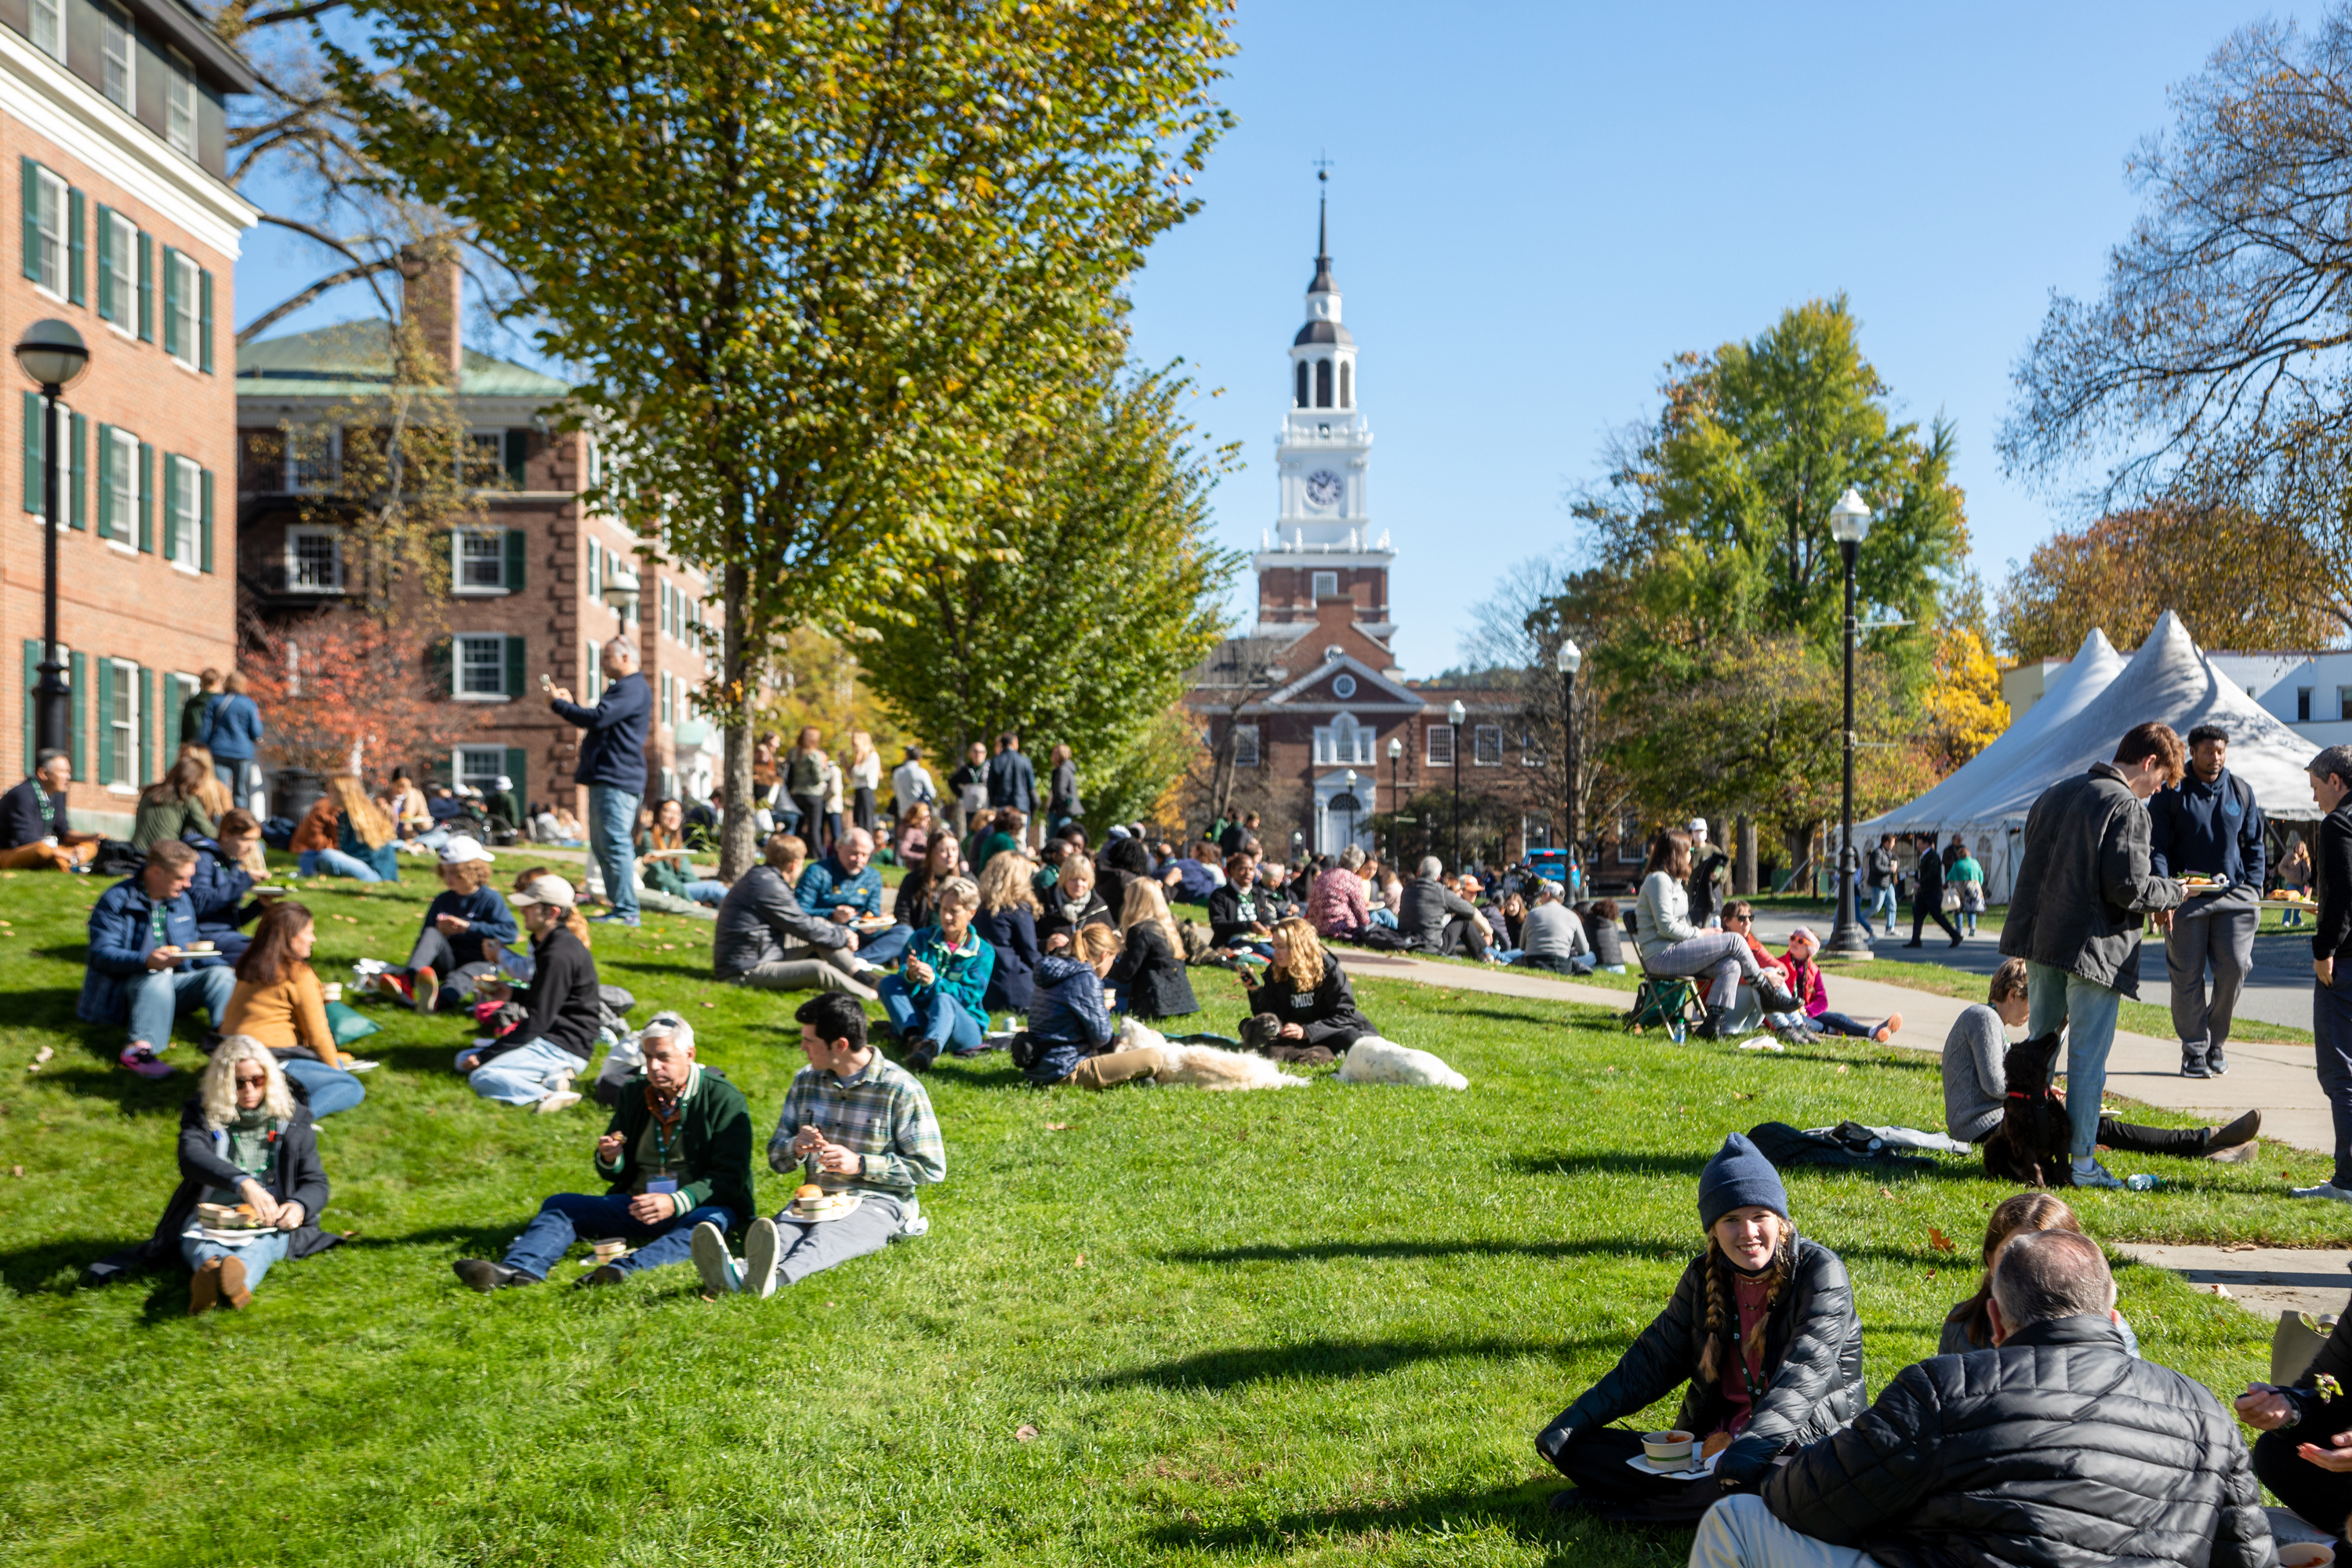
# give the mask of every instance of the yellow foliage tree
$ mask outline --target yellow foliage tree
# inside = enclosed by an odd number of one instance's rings
[[[1924,697],[1922,745],[1937,778],[1947,775],[1983,750],[2007,727],[2011,717],[1990,643],[1982,633],[1967,625],[1951,625],[1941,630],[1933,661],[1933,679]]]

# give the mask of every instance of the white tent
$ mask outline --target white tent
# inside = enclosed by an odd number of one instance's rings
[[[1857,826],[1857,835],[1893,832],[1964,833],[1986,868],[1990,897],[2006,899],[2018,837],[2032,805],[2050,785],[2109,758],[2121,736],[2138,723],[2162,720],[2184,735],[2200,723],[2216,723],[2231,735],[2228,767],[2250,785],[2265,815],[2288,821],[2315,817],[2305,769],[2315,747],[2212,669],[2175,613],[2168,610],[2128,663],[2114,668],[2115,652],[2096,631],[2085,641],[2083,651],[2046,695],[1978,758],[1911,804]]]

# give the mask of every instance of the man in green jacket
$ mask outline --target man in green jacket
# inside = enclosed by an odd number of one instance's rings
[[[609,1127],[594,1147],[595,1172],[612,1184],[603,1196],[567,1193],[551,1195],[499,1262],[467,1258],[453,1264],[460,1279],[480,1292],[541,1282],[575,1240],[627,1239],[635,1249],[582,1276],[580,1286],[614,1285],[637,1270],[688,1260],[694,1227],[707,1222],[724,1231],[737,1231],[751,1215],[753,1131],[745,1097],[724,1075],[696,1061],[692,1028],[674,1012],[657,1014],[639,1037],[644,1070],[623,1082]]]

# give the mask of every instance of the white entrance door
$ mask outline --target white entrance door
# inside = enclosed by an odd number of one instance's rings
[[[1370,820],[1378,808],[1376,788],[1368,771],[1357,772],[1352,790],[1349,787],[1346,770],[1335,770],[1316,779],[1315,853],[1336,855],[1351,840],[1370,853],[1374,837]]]

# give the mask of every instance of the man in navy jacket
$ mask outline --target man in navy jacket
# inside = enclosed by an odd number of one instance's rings
[[[2194,888],[2174,913],[2165,945],[2175,1031],[2182,1045],[2182,1076],[2191,1078],[2219,1077],[2228,1071],[2225,1049],[2236,1004],[2252,964],[2266,868],[2263,817],[2250,785],[2226,769],[2227,732],[2210,722],[2190,731],[2189,766],[2180,783],[2149,800],[2151,869],[2158,876],[2212,878],[2217,886]],[[2210,1002],[2205,980],[2209,963],[2213,976]]]
[[[1025,819],[1035,817],[1035,788],[1034,768],[1028,757],[1021,752],[1018,734],[1009,731],[998,735],[998,752],[986,763],[985,777],[988,806],[992,809],[1013,808],[1021,812]]]
[[[551,688],[551,708],[558,716],[583,731],[573,782],[590,786],[590,843],[604,885],[610,912],[595,919],[637,926],[640,919],[635,885],[634,841],[637,815],[647,775],[645,750],[654,707],[650,688],[639,671],[636,649],[627,638],[617,636],[603,647],[602,668],[607,685],[602,700],[593,709],[577,705],[568,688]]]
[[[169,1076],[173,1068],[156,1058],[168,1047],[176,1015],[203,1006],[217,1027],[236,985],[234,972],[217,953],[190,954],[187,947],[199,941],[196,910],[188,894],[199,853],[179,840],[163,840],[151,847],[142,872],[113,886],[100,897],[89,919],[88,964],[77,1013],[85,1023],[129,1025],[129,1041],[119,1058],[123,1067],[150,1079]]]
[[[259,773],[256,761],[257,746],[265,732],[261,714],[253,699],[246,691],[246,681],[240,671],[231,670],[223,678],[223,693],[212,705],[203,723],[201,741],[213,753],[217,777],[230,789],[233,805],[248,808],[260,787]]]

